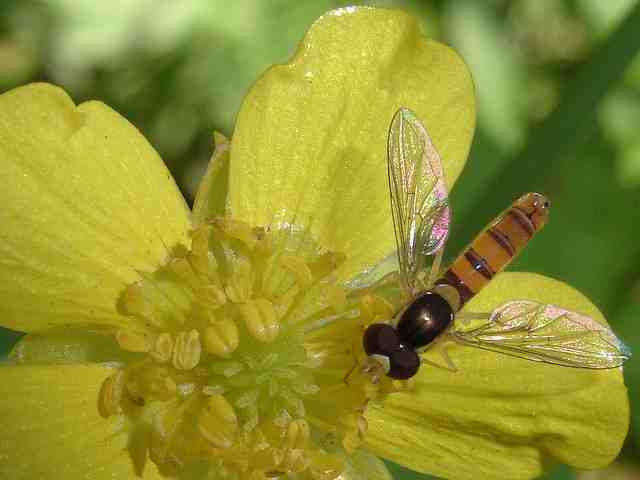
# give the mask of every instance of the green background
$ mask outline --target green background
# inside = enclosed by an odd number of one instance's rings
[[[457,48],[472,70],[478,95],[478,126],[469,162],[451,195],[454,219],[448,254],[456,254],[493,216],[526,190],[546,193],[554,204],[550,224],[510,269],[540,272],[575,286],[592,299],[632,350],[640,352],[640,83],[640,4],[629,0],[413,1],[371,2],[367,4],[401,7],[419,16],[425,34]],[[0,5],[0,87],[1,91],[38,79],[62,85],[77,102],[97,97],[123,114],[144,132],[167,162],[187,199],[191,201],[212,149],[211,132],[216,129],[230,136],[242,97],[259,74],[270,64],[286,61],[312,21],[326,10],[348,3],[331,1],[222,1],[84,0],[4,0]],[[632,428],[615,471],[583,474],[561,466],[547,476],[554,479],[640,478],[637,464],[640,447],[640,359],[627,362],[625,375],[632,402]],[[0,329],[0,353],[9,349],[17,334]],[[395,479],[429,478],[392,466]]]

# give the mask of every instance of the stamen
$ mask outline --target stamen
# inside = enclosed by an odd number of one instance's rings
[[[339,312],[343,310],[346,306],[347,299],[346,290],[343,288],[334,284],[331,284],[326,287],[326,295],[327,301],[329,305],[335,312]]]
[[[121,348],[126,351],[133,352],[148,352],[151,350],[152,342],[150,335],[144,332],[139,332],[121,329],[116,332],[116,340]]]
[[[118,344],[132,360],[104,381],[97,403],[102,417],[124,413],[132,429],[151,433],[131,438],[132,448],[147,453],[162,474],[178,477],[191,462],[212,462],[225,477],[249,480],[263,480],[294,475],[315,480],[336,480],[343,473],[347,456],[360,446],[367,429],[363,411],[370,400],[407,386],[389,380],[379,362],[368,359],[362,348],[363,327],[374,321],[389,321],[395,309],[375,284],[361,291],[338,285],[333,273],[345,260],[344,254],[322,251],[309,232],[294,225],[257,227],[229,218],[217,218],[191,232],[191,250],[181,249],[155,272],[139,272],[140,281],[124,289],[118,304],[122,314],[132,318],[131,328],[123,328],[114,334]]]
[[[172,357],[173,353],[174,343],[171,334],[165,332],[161,334],[157,337],[152,349],[151,348],[150,354],[153,359],[161,363],[166,363],[170,361]]]
[[[376,295],[367,294],[362,297],[361,302],[363,314],[369,323],[377,323],[393,318],[394,307],[383,297]]]
[[[339,477],[344,469],[344,460],[336,455],[326,453],[318,452],[312,457],[310,467],[313,478],[319,480],[334,480]]]
[[[121,404],[123,394],[125,377],[123,370],[119,370],[110,376],[103,382],[100,393],[98,405],[100,414],[105,418],[119,413],[122,411]]]
[[[184,409],[174,405],[169,405],[167,409],[156,414],[153,419],[150,448],[149,453],[153,461],[160,465],[167,466],[171,441],[183,419],[183,415]]]
[[[174,367],[179,370],[189,370],[194,368],[199,363],[201,355],[201,344],[199,338],[199,333],[196,329],[191,331],[178,333],[174,347],[172,361]]]
[[[145,297],[141,285],[136,283],[131,285],[126,289],[122,298],[122,303],[125,314],[147,318],[151,317],[153,312],[152,307]]]
[[[224,292],[221,288],[214,284],[207,284],[196,289],[196,293],[198,300],[202,302],[205,305],[213,309],[216,309],[222,306],[226,303],[227,298]]]
[[[279,320],[272,303],[268,300],[264,298],[259,298],[251,302],[239,306],[239,309],[245,321],[246,326],[249,332],[258,340],[262,342],[272,342],[278,335],[280,328]]]
[[[208,397],[205,406],[201,411],[198,421],[198,430],[207,441],[216,447],[221,448],[228,448],[232,446],[238,427],[238,420],[233,408],[229,402],[220,394]]]
[[[213,320],[204,332],[203,343],[204,348],[208,353],[224,358],[229,358],[234,351],[238,348],[239,342],[239,333],[235,323],[231,318],[223,318],[219,320]]]
[[[211,232],[211,226],[206,225],[193,231],[191,235],[192,242],[191,245],[191,252],[194,256],[199,257],[209,257],[210,250],[209,249],[209,239]]]
[[[309,460],[305,451],[298,449],[294,449],[290,450],[286,450],[285,457],[280,467],[283,471],[288,472],[296,473],[301,472],[308,468],[309,464]]]
[[[182,280],[191,288],[196,288],[199,286],[198,279],[195,277],[193,268],[186,258],[175,258],[169,262],[168,266],[170,270]]]
[[[252,460],[253,465],[259,469],[266,472],[277,470],[278,465],[283,461],[284,457],[284,452],[278,449],[274,448],[267,448],[254,453]]]
[[[299,289],[305,289],[309,287],[313,281],[313,276],[311,270],[302,258],[291,255],[283,255],[281,258],[281,263],[283,267],[294,275]]]
[[[230,219],[224,219],[223,221],[219,221],[217,224],[227,236],[237,239],[243,242],[249,249],[253,249],[257,240],[254,230],[246,223]]]
[[[237,261],[235,265],[235,269],[225,288],[225,292],[230,301],[234,303],[245,303],[250,300],[252,291],[253,279],[252,270],[250,264],[239,261]]]
[[[273,242],[270,236],[268,236],[264,228],[260,227],[256,227],[253,231],[256,240],[255,244],[253,248],[255,254],[262,257],[267,257],[273,253]]]
[[[296,419],[289,424],[287,431],[287,446],[291,449],[302,449],[306,448],[310,435],[310,431],[309,426],[305,420],[301,419]]]
[[[343,264],[347,257],[344,254],[335,252],[327,252],[321,256],[315,261],[310,264],[310,269],[315,279],[316,278],[324,278]]]
[[[357,413],[355,414],[351,414],[347,416],[346,422],[349,428],[343,440],[343,446],[348,453],[353,453],[361,444],[368,427],[366,419],[363,415]]]

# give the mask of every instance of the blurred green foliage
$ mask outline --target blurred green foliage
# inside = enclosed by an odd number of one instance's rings
[[[457,253],[487,221],[521,192],[538,189],[551,197],[555,206],[549,226],[511,268],[539,272],[562,280],[585,292],[601,309],[619,334],[636,352],[640,351],[640,61],[640,6],[634,0],[579,0],[397,1],[369,3],[405,8],[420,17],[425,34],[439,39],[459,50],[473,71],[478,95],[478,128],[467,169],[452,193],[454,225],[449,254]],[[0,90],[37,80],[49,81],[63,86],[78,101],[96,97],[117,109],[144,132],[165,159],[186,197],[191,201],[212,149],[211,133],[215,129],[231,135],[236,114],[247,89],[267,65],[286,61],[313,20],[327,10],[349,2],[277,0],[158,2],[151,0],[113,0],[105,3],[88,0],[4,0],[0,6]],[[632,400],[632,429],[621,459],[632,463],[640,450],[640,360],[632,359],[624,369]],[[580,474],[560,467],[545,478],[560,480],[580,478]],[[0,331],[0,353],[7,350],[18,336]],[[400,468],[392,465],[396,479],[424,478]]]

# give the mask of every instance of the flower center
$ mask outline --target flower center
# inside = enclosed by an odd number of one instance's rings
[[[128,287],[121,296],[119,309],[131,319],[131,327],[115,332],[117,342],[130,359],[103,383],[98,406],[103,416],[123,414],[131,438],[129,449],[135,464],[142,469],[148,457],[168,476],[206,459],[217,469],[242,478],[258,479],[308,471],[312,478],[331,480],[340,476],[351,453],[359,446],[368,426],[364,415],[368,401],[407,385],[370,371],[362,347],[362,332],[368,324],[390,319],[395,309],[389,300],[394,298],[394,282],[382,281],[366,288],[352,289],[340,285],[332,274],[345,259],[341,253],[321,251],[305,232],[292,226],[278,229],[255,228],[230,218],[219,218],[193,231],[191,251],[176,251],[168,263],[152,273],[141,273],[142,280]]]

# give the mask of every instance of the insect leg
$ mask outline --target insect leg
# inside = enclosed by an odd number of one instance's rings
[[[440,353],[442,357],[447,364],[447,365],[452,372],[456,373],[458,372],[458,368],[456,367],[449,354],[449,344],[444,344],[440,350]]]
[[[426,364],[455,373],[457,373],[458,369],[452,360],[448,352],[449,344],[444,344],[438,348],[438,352],[445,363],[445,365],[442,365],[431,360],[426,359],[423,357],[421,357],[421,363]]]
[[[345,375],[343,379],[344,383],[348,385],[350,384],[350,380],[358,364],[356,361],[353,366]]]
[[[350,384],[356,372],[368,378],[373,384],[378,384],[389,368],[388,363],[388,358],[386,361],[387,365],[385,366],[382,362],[385,357],[378,355],[371,355],[364,360],[364,362],[355,362],[353,367],[346,374],[343,379],[344,383],[348,385]]]

